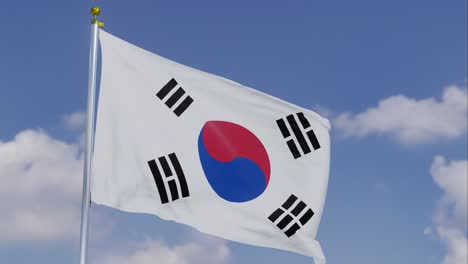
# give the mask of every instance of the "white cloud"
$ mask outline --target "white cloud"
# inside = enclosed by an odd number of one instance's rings
[[[85,128],[86,124],[86,117],[87,119],[86,113],[82,112],[73,112],[75,113],[68,114],[63,117],[63,121],[66,126],[71,129],[75,129],[80,130]]]
[[[0,142],[0,212],[2,212],[0,223],[0,244],[15,245],[29,243],[43,243],[49,241],[78,241],[79,236],[81,195],[83,163],[82,152],[77,144],[71,144],[52,138],[45,132],[41,130],[27,130],[19,132],[12,141]],[[156,259],[158,263],[173,264],[219,264],[228,263],[230,256],[229,249],[224,241],[199,235],[188,239],[189,242],[180,245],[170,246],[161,241],[149,240],[134,246],[134,251],[126,255],[121,251],[97,258],[99,264],[153,264]],[[110,232],[109,222],[98,212],[94,212],[91,239],[106,239],[105,235]]]
[[[449,228],[442,226],[438,226],[436,230],[439,237],[445,244],[447,248],[447,252],[441,264],[464,264],[468,263],[468,245],[466,233],[459,228]]]
[[[435,182],[445,193],[442,202],[442,206],[453,206],[453,218],[460,220],[466,224],[467,219],[468,197],[467,193],[468,179],[467,173],[468,173],[468,160],[453,161],[447,162],[443,156],[436,156],[431,167],[431,174]]]
[[[81,194],[82,160],[79,149],[76,144],[69,144],[49,137],[43,130],[26,130],[17,134],[13,140],[6,142],[0,142],[0,182],[0,210],[2,214],[0,224],[0,243],[8,243],[24,241],[39,241],[76,238],[78,234],[79,224],[79,198]]]
[[[437,185],[442,189],[444,193],[437,206],[434,217],[434,228],[436,236],[444,243],[447,248],[446,256],[444,257],[443,264],[464,264],[468,263],[468,248],[467,231],[468,189],[468,161],[464,160],[447,162],[443,156],[436,156],[433,162],[430,170],[432,177]]]
[[[104,264],[152,264],[156,263],[173,264],[221,264],[229,262],[230,252],[224,241],[216,239],[204,239],[202,240],[197,240],[180,245],[170,246],[160,241],[154,240],[149,240],[135,246],[135,250],[131,254],[125,255],[119,255],[114,253],[110,255],[99,258],[95,263]]]
[[[353,136],[360,137],[372,134],[386,134],[397,138],[400,142],[413,144],[434,141],[440,139],[450,139],[459,137],[466,134],[467,128],[467,122],[468,100],[466,88],[462,88],[455,86],[450,86],[445,88],[441,99],[429,98],[418,100],[401,95],[392,96],[388,98],[381,100],[376,107],[369,108],[363,112],[355,114],[349,113],[344,113],[338,116],[334,121],[334,125],[339,129],[347,136]]]

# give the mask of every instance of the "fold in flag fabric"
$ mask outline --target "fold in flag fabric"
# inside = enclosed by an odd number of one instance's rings
[[[202,232],[246,244],[286,250],[314,257],[316,263],[326,263],[319,243],[315,239],[324,207],[329,173],[330,151],[329,121],[313,112],[223,78],[182,65],[146,51],[101,30],[102,72],[98,106],[91,189],[93,202],[126,211],[153,214],[165,219],[191,226]]]

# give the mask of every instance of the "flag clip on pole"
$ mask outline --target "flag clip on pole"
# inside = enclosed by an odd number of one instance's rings
[[[91,31],[91,35],[89,65],[88,94],[87,105],[87,116],[86,139],[84,162],[83,185],[82,201],[81,222],[80,245],[80,264],[86,264],[87,256],[88,229],[89,223],[89,209],[91,200],[90,193],[90,178],[91,172],[92,150],[94,142],[94,114],[95,104],[96,86],[97,64],[98,41],[99,29],[103,27],[103,23],[97,20],[97,16],[101,13],[99,7],[93,7],[90,11],[93,16]]]

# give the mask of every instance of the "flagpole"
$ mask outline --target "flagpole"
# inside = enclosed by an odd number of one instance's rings
[[[100,9],[97,7],[93,7],[90,11],[93,16],[93,19],[91,23],[91,35],[89,63],[88,88],[87,111],[87,117],[86,140],[84,160],[83,185],[82,201],[81,222],[80,245],[80,264],[86,264],[87,260],[87,246],[88,238],[89,216],[89,210],[91,201],[90,186],[91,165],[92,157],[92,150],[94,142],[94,115],[96,91],[97,60],[98,44],[99,28],[103,27],[103,23],[98,21],[97,17],[100,13]]]

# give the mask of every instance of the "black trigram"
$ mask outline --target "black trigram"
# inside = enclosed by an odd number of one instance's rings
[[[176,155],[173,153],[167,156],[163,156],[158,158],[159,164],[159,169],[156,160],[152,160],[148,161],[148,164],[152,173],[160,196],[161,202],[163,204],[179,199],[179,197],[189,197],[189,191],[186,179],[183,172],[182,168]],[[168,191],[169,189],[171,198],[168,197]],[[164,173],[164,177],[162,176]]]
[[[182,100],[181,99],[185,94],[185,90],[181,87],[174,91],[165,102],[166,106],[167,106],[171,109],[175,104],[180,103],[174,108],[173,112],[178,116],[179,116],[192,104],[194,100],[188,95]],[[179,84],[173,77],[169,82],[156,93],[157,97],[162,100]]]
[[[307,205],[302,201],[298,200],[298,199],[295,195],[291,194],[290,196],[283,205],[272,213],[268,218],[271,222],[276,223],[276,225],[279,229],[283,230],[286,236],[289,237],[293,236],[296,232],[310,220],[314,214],[313,210],[309,208],[307,209]]]
[[[294,115],[292,114],[286,117],[285,119],[283,118],[276,120],[276,122],[284,138],[287,140],[286,143],[295,159],[301,157],[302,155],[298,148],[294,139],[298,142],[301,148],[304,155],[305,155],[311,152],[311,147],[315,150],[319,149],[320,145],[316,136],[309,122],[302,112],[301,112]],[[297,118],[302,126],[300,127],[298,123]],[[308,139],[307,141],[306,136]]]

